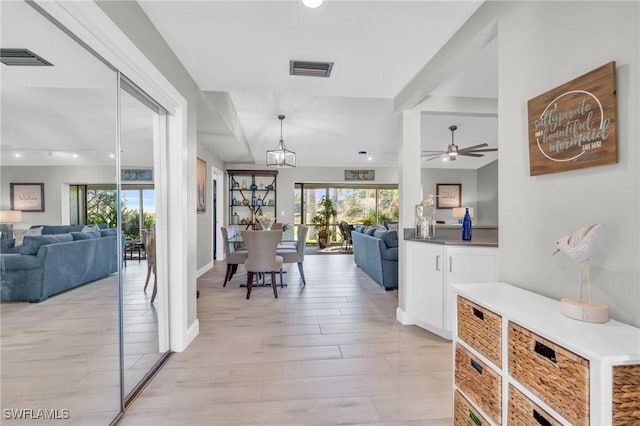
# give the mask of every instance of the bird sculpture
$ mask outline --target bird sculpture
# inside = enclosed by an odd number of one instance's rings
[[[561,251],[570,258],[583,264],[580,272],[579,299],[562,299],[562,313],[573,318],[591,322],[604,322],[608,321],[608,306],[592,302],[591,296],[590,279],[590,259],[593,253],[599,249],[603,241],[606,234],[606,226],[601,224],[592,224],[581,227],[571,235],[561,237],[556,243],[557,248],[552,254],[556,254]],[[583,300],[583,289],[585,285],[586,280],[587,300]]]

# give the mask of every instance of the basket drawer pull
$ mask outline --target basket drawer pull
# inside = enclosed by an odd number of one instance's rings
[[[473,310],[473,314],[478,318],[481,320],[484,320],[484,313],[480,310],[474,307]]]
[[[538,410],[533,409],[533,416],[534,418],[540,425],[545,426],[553,426],[551,422],[550,422],[537,411]]]
[[[482,426],[482,422],[475,413],[473,413],[470,409],[469,414],[469,416],[473,423],[478,426]]]
[[[481,374],[483,373],[483,368],[479,363],[472,359],[470,361],[472,367]]]
[[[546,358],[555,363],[556,363],[556,354],[555,350],[544,344],[537,341],[535,341],[534,351],[540,355]]]

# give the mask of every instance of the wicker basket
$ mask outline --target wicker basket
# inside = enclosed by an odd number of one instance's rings
[[[550,414],[543,410],[512,385],[509,385],[508,421],[508,425],[525,426],[563,426],[560,422],[553,418]]]
[[[529,389],[543,401],[568,420],[575,426],[589,425],[589,361],[515,324],[510,321],[509,326],[509,372],[517,380]]]
[[[500,316],[459,296],[457,300],[458,330],[458,337],[463,340],[496,365],[497,367],[502,368],[502,343],[501,334],[502,320]]]
[[[502,420],[501,412],[502,408],[501,400],[502,388],[502,383],[501,376],[490,367],[486,365],[471,355],[471,353],[457,343],[456,347],[455,366],[455,381],[458,387],[477,403],[496,423],[501,424]]]
[[[454,396],[454,426],[482,426],[489,425],[489,423],[467,400],[460,392],[456,390]]]
[[[640,425],[640,365],[628,365],[626,366],[617,366],[613,368],[613,425],[617,426]]]

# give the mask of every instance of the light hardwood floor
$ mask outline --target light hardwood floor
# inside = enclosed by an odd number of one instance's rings
[[[352,255],[305,256],[306,287],[302,287],[296,265],[288,265],[287,288],[278,288],[279,299],[274,299],[271,288],[254,288],[250,300],[245,300],[246,290],[238,286],[246,274],[242,273],[222,289],[224,263],[216,263],[216,268],[199,279],[198,317],[200,322],[200,334],[185,352],[175,354],[131,406],[120,423],[127,426],[214,425],[416,425],[444,426],[452,424],[451,343],[414,326],[402,326],[395,319],[397,291],[386,292],[354,265]]]
[[[40,303],[32,304],[24,302],[4,303],[0,305],[1,343],[1,398],[3,411],[0,415],[0,425],[65,425],[94,426],[107,425],[118,414],[120,403],[117,274],[105,278],[52,297]],[[129,391],[144,375],[160,356],[158,352],[157,319],[154,305],[150,304],[151,290],[142,291],[147,270],[146,262],[129,261],[123,272],[124,283],[123,300],[125,390]],[[49,421],[40,419],[24,420],[8,420],[4,409],[48,409],[69,410],[70,418]]]

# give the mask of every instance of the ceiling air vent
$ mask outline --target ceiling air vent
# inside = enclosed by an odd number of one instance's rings
[[[0,62],[10,66],[52,66],[54,65],[27,49],[12,49],[2,48],[0,51]]]
[[[290,60],[290,75],[306,76],[321,77],[329,78],[334,64],[333,62],[316,62],[306,61]]]

